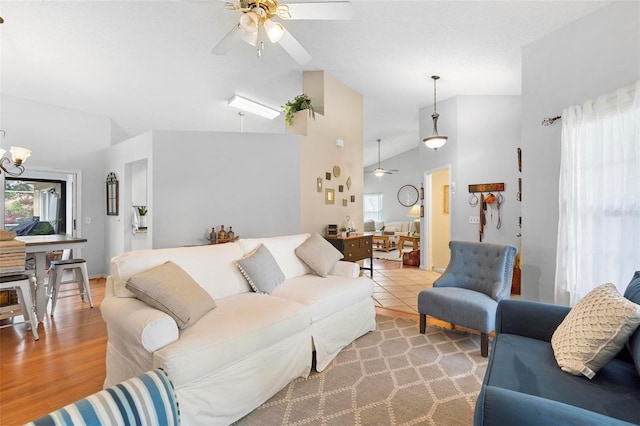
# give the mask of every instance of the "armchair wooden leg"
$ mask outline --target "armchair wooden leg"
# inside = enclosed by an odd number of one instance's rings
[[[420,314],[420,333],[423,334],[425,333],[426,329],[426,314]]]
[[[488,347],[489,343],[488,339],[489,335],[486,333],[481,333],[481,356],[484,357],[488,357]]]

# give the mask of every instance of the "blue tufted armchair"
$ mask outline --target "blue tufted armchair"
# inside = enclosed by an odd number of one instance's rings
[[[449,264],[441,277],[434,282],[433,287],[421,291],[418,296],[418,310],[420,314],[420,333],[425,333],[427,315],[461,326],[480,331],[481,335],[481,356],[488,357],[488,335],[494,330],[497,305],[499,301],[510,297],[514,260],[518,248],[509,245],[456,241],[451,241],[449,245],[451,253]]]

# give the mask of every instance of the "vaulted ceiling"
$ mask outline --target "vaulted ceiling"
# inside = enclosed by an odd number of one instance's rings
[[[150,129],[240,131],[239,113],[225,104],[234,93],[277,108],[301,92],[303,70],[324,70],[364,96],[364,165],[377,162],[377,138],[383,138],[382,159],[418,146],[421,136],[418,131],[418,109],[433,104],[431,75],[439,73],[438,102],[460,95],[518,95],[521,91],[521,47],[609,3],[605,1],[353,1],[353,19],[346,21],[286,21],[284,25],[312,55],[311,62],[300,66],[278,45],[267,44],[260,59],[252,46],[239,42],[226,56],[211,56],[210,51],[238,21],[240,12],[226,10],[220,0],[200,1],[1,1],[0,14],[5,21],[0,27],[1,74],[0,91],[5,94],[111,117],[130,137]],[[244,119],[245,132],[284,132],[283,116],[272,121],[247,114]]]

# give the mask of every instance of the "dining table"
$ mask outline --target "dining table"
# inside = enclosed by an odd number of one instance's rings
[[[47,273],[46,254],[53,251],[61,251],[67,249],[77,249],[82,248],[88,239],[62,234],[54,234],[50,235],[37,235],[19,236],[14,239],[25,242],[25,252],[28,254],[33,254],[35,259],[35,276],[36,280],[35,287],[35,304],[37,323],[42,322],[46,313],[48,300],[45,282],[45,277]]]

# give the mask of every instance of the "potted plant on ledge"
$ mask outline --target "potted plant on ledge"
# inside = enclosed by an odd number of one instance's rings
[[[139,227],[141,229],[146,229],[148,225],[147,216],[148,211],[146,206],[137,206],[137,209],[140,220]]]
[[[291,127],[294,114],[299,111],[305,110],[309,110],[309,116],[315,119],[315,111],[310,98],[307,94],[303,93],[303,94],[297,96],[292,100],[289,101],[283,106],[285,115],[285,122]]]

